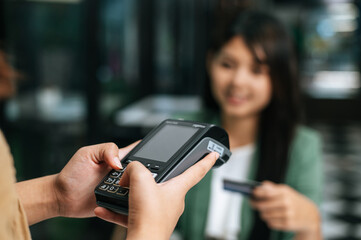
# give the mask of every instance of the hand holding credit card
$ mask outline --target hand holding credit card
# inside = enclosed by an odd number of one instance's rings
[[[237,192],[246,196],[251,196],[254,188],[261,185],[261,183],[259,182],[247,180],[243,181],[236,181],[225,179],[223,181],[223,188],[228,191]]]

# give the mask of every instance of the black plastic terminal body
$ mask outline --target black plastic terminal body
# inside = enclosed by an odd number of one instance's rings
[[[163,182],[180,174],[201,159],[210,152],[215,151],[220,152],[220,156],[213,167],[218,167],[227,162],[231,154],[229,150],[229,141],[227,132],[223,129],[215,125],[191,121],[169,119],[164,121],[150,132],[150,133],[121,160],[122,165],[125,169],[128,164],[133,161],[139,161],[151,171],[156,182],[158,183]],[[176,126],[185,126],[191,128],[195,128],[196,132],[170,157],[168,161],[157,161],[153,159],[148,159],[140,157],[135,157],[136,153],[162,129],[165,125]],[[123,171],[119,171],[111,170],[99,184],[95,189],[96,200],[98,205],[122,214],[128,214],[128,189],[120,187],[118,183]],[[162,146],[165,150],[168,146]],[[173,138],[178,136],[169,136]]]

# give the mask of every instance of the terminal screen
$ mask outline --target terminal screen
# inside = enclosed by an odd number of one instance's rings
[[[175,125],[168,125],[166,124],[144,145],[134,154],[134,157],[138,157],[148,159],[164,162],[166,162],[187,142],[198,130],[197,128]]]

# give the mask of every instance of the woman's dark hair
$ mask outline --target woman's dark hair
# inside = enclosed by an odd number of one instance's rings
[[[284,26],[277,19],[270,15],[265,13],[253,11],[244,11],[240,13],[230,21],[226,23],[222,22],[214,31],[211,39],[209,51],[212,55],[216,54],[219,50],[235,36],[241,36],[253,55],[256,61],[268,65],[271,82],[273,91],[271,101],[262,112],[258,131],[259,163],[255,179],[259,181],[268,180],[278,183],[284,182],[286,172],[288,165],[288,156],[296,125],[300,122],[300,104],[298,84],[298,75],[295,56],[290,39]],[[267,226],[260,218],[255,212],[255,224],[249,239],[269,239],[270,230]],[[210,79],[207,79],[204,100],[205,107],[219,112],[219,108],[212,95],[210,85]],[[266,56],[265,60],[258,58],[255,49],[260,47],[263,50]]]

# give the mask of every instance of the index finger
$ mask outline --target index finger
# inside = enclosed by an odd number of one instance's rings
[[[212,152],[205,157],[194,165],[178,176],[170,180],[171,181],[181,182],[180,186],[184,189],[182,190],[186,192],[200,181],[206,174],[214,165],[217,159],[219,158],[219,154],[216,152]]]
[[[123,174],[120,179],[119,184],[120,186],[125,187],[130,187],[131,182],[134,182],[139,180],[140,179],[147,179],[148,182],[152,180],[154,183],[154,179],[152,176],[150,171],[141,163],[137,161],[134,161],[127,165],[127,166]]]

